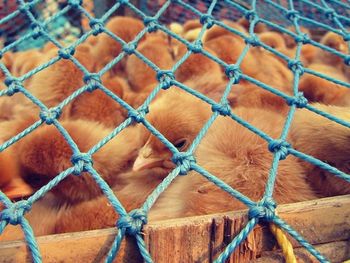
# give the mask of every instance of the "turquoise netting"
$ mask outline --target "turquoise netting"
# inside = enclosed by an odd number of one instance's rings
[[[34,203],[69,175],[88,172],[100,187],[120,217],[116,225],[119,230],[111,247],[106,262],[112,262],[125,235],[135,236],[141,254],[146,262],[152,262],[152,258],[146,248],[141,233],[142,226],[147,223],[147,214],[159,196],[179,174],[185,174],[192,170],[197,172],[249,207],[249,221],[242,230],[216,259],[215,262],[224,262],[260,221],[272,222],[288,233],[321,262],[329,261],[322,255],[298,233],[275,213],[275,203],[272,197],[277,168],[280,160],[291,154],[324,169],[349,182],[349,176],[326,163],[296,150],[285,140],[296,108],[305,108],[349,128],[350,123],[314,108],[298,90],[299,77],[304,73],[312,74],[349,88],[350,84],[333,78],[304,67],[300,60],[301,47],[305,44],[310,44],[323,49],[343,59],[347,66],[350,62],[350,55],[341,53],[334,49],[325,46],[311,39],[300,31],[300,25],[305,24],[325,30],[334,32],[349,41],[350,35],[346,28],[350,21],[348,14],[350,3],[346,1],[329,0],[311,1],[307,0],[293,1],[251,1],[248,6],[231,0],[216,0],[203,2],[197,10],[197,5],[200,1],[167,0],[163,5],[153,10],[144,5],[142,11],[127,0],[116,0],[112,8],[99,18],[92,17],[82,6],[80,0],[68,0],[66,5],[58,10],[55,14],[44,20],[32,9],[42,0],[23,1],[18,0],[15,8],[0,20],[0,25],[5,25],[20,15],[31,24],[31,29],[14,41],[7,43],[0,53],[2,55],[27,41],[40,38],[44,41],[50,41],[60,49],[55,58],[20,77],[14,77],[4,64],[0,62],[0,67],[6,77],[5,83],[8,88],[0,91],[0,96],[11,96],[16,93],[21,93],[40,109],[40,120],[35,123],[0,146],[1,152],[42,125],[54,125],[67,141],[73,152],[73,166],[58,175],[26,200],[13,202],[4,194],[0,192],[0,201],[6,206],[0,215],[0,233],[8,224],[21,225],[34,262],[41,262],[42,258],[32,230],[24,215]],[[177,166],[151,194],[140,208],[128,213],[108,185],[95,170],[90,157],[122,130],[134,122],[141,123],[173,152],[173,161]],[[267,141],[274,156],[264,196],[260,202],[254,202],[199,166],[193,157],[193,152],[213,122],[220,115],[228,116]],[[149,105],[160,90],[167,90],[172,84],[199,98],[212,106],[213,114],[195,139],[187,152],[180,152],[158,131],[145,119]],[[69,134],[60,123],[59,118],[63,108],[82,93],[97,89],[104,92],[129,112],[129,117],[109,135],[85,153],[81,152]],[[228,105],[227,97],[233,86],[242,79],[251,82],[262,88],[283,98],[290,107],[281,136],[273,139],[267,134],[243,120],[233,113]],[[135,55],[156,71],[159,84],[137,110],[133,108],[101,84],[101,76],[126,56],[131,54]],[[24,87],[23,82],[38,72],[62,59],[70,59],[84,74],[85,85],[53,108],[48,108]],[[219,103],[177,81],[173,74],[191,53],[200,53],[218,63],[224,68],[229,81]],[[287,62],[290,70],[294,73],[293,96],[288,95],[243,73],[240,69],[242,60],[252,46],[259,46],[274,54]],[[188,46],[188,52],[169,70],[162,70],[136,50],[137,45],[144,34],[160,30]],[[123,52],[109,63],[99,72],[91,73],[72,56],[76,47],[92,35],[97,35],[103,32],[123,45]],[[202,48],[201,38],[206,30],[216,24],[245,39],[246,45],[237,63],[228,65]],[[170,4],[187,10],[199,17],[203,27],[196,41],[190,42],[170,31],[162,22],[163,14],[171,12]],[[142,19],[146,28],[140,32],[133,41],[127,43],[104,27],[111,14],[122,6],[130,9]],[[49,30],[61,17],[66,17],[68,12],[73,11],[89,18],[91,29],[86,32],[82,32],[77,41],[64,48]],[[285,33],[294,38],[297,44],[296,54],[292,59],[261,42],[254,32],[254,28],[258,22]],[[216,15],[222,9],[227,9],[225,12],[237,17],[246,17],[250,22],[249,37],[221,22]],[[295,32],[289,31],[285,25],[294,25]],[[271,17],[266,10],[278,15]],[[276,23],[279,19],[283,20],[282,24]]]

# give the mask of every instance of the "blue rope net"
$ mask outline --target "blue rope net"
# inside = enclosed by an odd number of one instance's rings
[[[0,20],[0,26],[18,16],[25,16],[30,22],[33,30],[3,48],[0,53],[2,55],[29,39],[41,37],[51,42],[60,49],[57,56],[44,65],[34,69],[20,77],[14,77],[2,62],[0,67],[6,78],[5,83],[7,88],[0,91],[0,96],[11,96],[16,93],[21,93],[40,109],[40,120],[9,140],[0,145],[0,152],[43,125],[54,125],[67,141],[73,152],[72,160],[73,166],[58,175],[26,200],[12,202],[4,193],[0,192],[0,200],[6,208],[0,213],[0,233],[8,224],[21,225],[34,262],[41,262],[42,258],[31,227],[24,216],[31,208],[34,203],[69,175],[87,171],[96,182],[119,216],[117,223],[118,232],[108,254],[106,262],[113,261],[126,234],[135,237],[142,256],[145,262],[153,262],[142,237],[141,230],[147,222],[147,214],[160,195],[179,174],[187,174],[190,170],[194,170],[249,207],[249,221],[241,231],[226,247],[222,253],[216,258],[215,262],[224,262],[242,242],[258,223],[262,221],[273,222],[296,240],[321,262],[329,261],[321,254],[297,232],[275,213],[276,204],[272,198],[278,163],[289,155],[293,155],[322,168],[349,182],[349,176],[328,164],[294,149],[286,140],[287,133],[291,124],[296,108],[304,108],[323,116],[350,129],[350,123],[321,111],[310,105],[298,89],[299,78],[305,72],[321,77],[349,88],[349,84],[304,67],[300,61],[300,51],[302,46],[307,43],[321,48],[343,59],[346,64],[350,64],[350,55],[340,53],[309,38],[300,31],[299,22],[306,22],[318,27],[337,33],[347,41],[350,40],[350,35],[344,26],[350,19],[346,16],[337,12],[331,7],[335,3],[347,11],[350,7],[349,3],[333,0],[312,2],[307,0],[295,1],[318,11],[320,15],[329,19],[336,27],[332,27],[327,23],[309,18],[297,10],[297,6],[292,0],[285,4],[269,0],[265,0],[263,4],[275,9],[295,27],[295,33],[259,15],[260,11],[257,1],[252,0],[249,8],[230,0],[205,2],[206,10],[197,10],[189,1],[175,0],[168,0],[150,17],[127,0],[120,0],[99,19],[93,18],[81,5],[80,0],[69,0],[66,7],[60,10],[46,21],[42,21],[33,14],[32,9],[40,0],[25,1],[19,0],[16,10]],[[124,129],[135,122],[142,124],[165,145],[173,154],[173,160],[177,166],[152,192],[141,207],[128,213],[111,189],[93,167],[91,156]],[[267,141],[271,152],[274,156],[264,196],[259,202],[252,201],[198,165],[193,157],[194,151],[215,119],[221,115],[229,117]],[[173,85],[197,97],[212,106],[213,114],[194,140],[187,152],[180,152],[158,131],[145,118],[148,112],[148,106],[159,92]],[[65,106],[81,94],[96,89],[101,90],[127,110],[130,116],[116,128],[112,133],[86,152],[81,152],[59,120],[60,114]],[[251,82],[262,88],[283,98],[290,107],[280,138],[275,139],[235,115],[227,105],[227,97],[230,91],[242,79]],[[100,78],[124,57],[133,53],[157,72],[158,84],[139,108],[135,109],[102,85]],[[48,108],[24,87],[24,81],[45,68],[63,59],[71,60],[84,74],[85,85],[79,89],[53,108]],[[229,81],[219,103],[177,81],[174,76],[175,72],[191,53],[200,53],[218,63],[224,68]],[[292,97],[243,73],[240,69],[241,63],[251,46],[259,46],[271,52],[287,62],[294,77]],[[187,46],[188,52],[170,69],[165,72],[136,50],[137,45],[144,34],[159,30],[180,41]],[[76,47],[92,35],[97,35],[103,32],[106,33],[123,46],[123,52],[97,73],[90,73],[72,54]],[[214,25],[218,25],[245,39],[246,45],[236,64],[228,64],[203,49],[201,43],[201,39],[206,30]],[[90,19],[91,30],[83,33],[77,41],[67,47],[63,47],[47,30],[47,25],[70,10],[76,10]],[[203,27],[197,39],[191,43],[172,32],[159,21],[161,16],[167,12],[172,4],[186,9],[198,16]],[[122,6],[127,7],[143,19],[145,27],[131,42],[126,43],[103,26],[113,12]],[[254,33],[254,28],[258,22],[263,23],[293,37],[297,44],[295,58],[290,58],[262,43]],[[243,35],[214,17],[213,12],[224,7],[231,9],[250,20],[249,36]]]
[[[335,20],[325,15],[324,11],[326,8],[322,4],[321,0],[312,1],[306,0],[293,0],[294,9],[302,14],[305,18],[323,22],[328,25],[333,25]],[[267,1],[263,1],[259,2],[259,7],[257,11],[259,17],[264,18],[285,26],[292,25],[292,22],[280,11],[279,6],[288,9],[288,0],[283,0],[281,1],[274,1],[277,5],[272,5]],[[212,13],[213,16],[219,19],[237,20],[242,17],[242,13],[238,9],[232,8],[227,8],[227,4],[223,1],[219,1],[215,6]],[[183,7],[179,6],[167,12],[167,16],[160,18],[160,21],[165,23],[174,22],[178,22],[183,23],[193,17],[193,14]],[[328,1],[327,3],[328,7],[333,9],[338,14],[342,16],[349,17],[350,11],[346,1]],[[142,11],[146,14],[150,16],[154,15],[161,6],[161,1],[153,1],[141,0],[140,6]],[[189,1],[193,7],[194,5],[198,11],[205,12],[212,2],[208,0],[193,0]],[[297,24],[311,28],[318,28],[318,26],[305,20],[299,20]],[[252,1],[249,0],[245,1],[234,1],[243,8],[247,8],[251,7]],[[341,23],[345,26],[350,26],[349,21],[344,21]]]
[[[64,39],[69,33],[77,38],[80,36],[83,30],[82,30],[79,17],[80,13],[73,9],[70,9],[56,18],[53,22],[48,25],[47,31],[51,33],[56,39]],[[0,37],[4,39],[5,45],[12,43],[22,36],[30,33],[34,30],[30,27],[31,21],[25,13],[21,12],[12,19],[4,22],[0,28]],[[30,5],[30,12],[37,20],[41,21],[48,18],[50,15],[54,15],[58,11],[64,9],[67,5],[64,1],[58,2],[55,0],[43,0]],[[27,39],[17,44],[14,48],[15,51],[24,51],[30,49],[43,47],[47,43],[48,39],[39,37],[35,39]],[[11,13],[19,8],[17,1],[9,0],[5,0],[0,5],[0,18],[4,18]]]

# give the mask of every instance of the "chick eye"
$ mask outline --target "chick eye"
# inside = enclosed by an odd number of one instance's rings
[[[181,139],[177,141],[176,142],[174,145],[178,150],[179,148],[179,150],[184,148],[187,144],[187,140],[185,139]]]

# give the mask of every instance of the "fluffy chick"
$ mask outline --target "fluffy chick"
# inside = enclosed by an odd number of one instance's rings
[[[48,193],[34,204],[32,208],[25,216],[29,222],[33,229],[35,236],[81,231],[114,227],[119,216],[104,195],[90,200],[78,203],[74,205],[62,205],[52,193]],[[159,182],[160,178],[157,178],[157,174],[164,176],[162,170],[158,169],[154,169],[137,172],[121,174],[118,184],[112,189],[127,211],[140,207],[147,197]],[[0,236],[0,241],[16,240],[24,238],[23,233],[20,227],[16,227],[9,225]]]
[[[39,65],[42,59],[43,54],[38,50],[36,49],[32,49],[30,50],[14,53],[13,61],[12,65],[11,72],[15,77],[19,77],[32,70]]]
[[[45,196],[36,202],[34,204],[29,212],[24,216],[29,222],[33,230],[35,236],[47,235],[55,233],[55,226],[61,214],[66,211],[67,207],[61,205],[57,203],[57,200],[53,194],[47,193]],[[8,224],[0,236],[0,241],[8,241],[24,239],[24,236],[22,228],[19,225],[15,226]]]
[[[350,101],[343,100],[349,92],[348,88],[343,86],[314,75],[306,74],[301,78],[299,86],[299,90],[303,92],[305,97],[311,102],[319,102],[325,104],[344,106],[349,105]],[[344,75],[340,70],[330,65],[323,64],[311,64],[308,68],[323,74],[344,82],[348,82],[347,78]]]
[[[33,184],[37,183],[39,187],[53,178],[63,171],[72,166],[71,158],[72,156],[72,151],[68,144],[58,130],[53,126],[44,126],[37,129],[15,145],[19,162],[24,178],[29,182]],[[121,132],[116,138],[109,142],[92,156],[93,164],[96,170],[109,185],[114,185],[117,181],[118,174],[126,170],[131,162],[139,147],[142,143],[135,127],[131,127]],[[94,198],[100,195],[101,191],[91,176],[88,173],[84,173],[78,176],[70,175],[56,186],[52,191],[62,202],[74,203]],[[63,126],[71,136],[73,140],[79,148],[81,152],[86,152],[113,131],[98,123],[84,120],[77,120],[75,121],[61,121]]]
[[[123,100],[136,109],[137,108],[143,104],[146,99],[149,95],[149,92],[138,92],[128,91],[123,93]]]
[[[350,175],[349,157],[350,151],[349,141],[350,135],[350,129],[319,115],[305,109],[301,109],[296,112],[290,132],[291,139],[296,150],[303,152],[331,165]],[[310,181],[316,190],[327,196],[331,196],[350,193],[350,184],[339,178],[333,174],[326,171],[305,161],[302,165],[307,169]],[[349,108],[345,107],[332,106],[328,106],[320,104],[313,104],[316,108],[346,121],[350,122],[350,113]]]
[[[255,33],[260,33],[268,31],[268,29],[266,25],[260,22],[256,24],[254,30]],[[244,27],[244,28],[247,32],[249,31],[250,23],[246,18],[242,18],[238,20],[237,23]]]
[[[32,193],[32,189],[23,181],[20,175],[20,171],[19,166],[17,160],[17,156],[14,151],[13,147],[9,147],[2,152],[0,152],[0,189],[11,199],[21,198],[27,196]],[[20,105],[16,105],[13,99],[6,97],[2,97],[0,100],[0,144],[1,144],[27,127],[24,123],[23,127],[19,127],[16,130],[15,123],[20,120],[18,114],[22,109],[28,110],[27,107]]]
[[[41,199],[36,202],[26,216],[34,230],[35,235],[44,235],[72,231],[76,229],[84,230],[111,226],[111,221],[106,220],[116,216],[111,206],[107,206],[107,200],[103,199],[101,190],[89,174],[84,172],[79,176],[71,174],[57,185]],[[72,151],[60,133],[52,126],[45,126],[39,128],[25,138],[14,145],[22,176],[36,188],[42,186],[61,172],[72,166],[71,159]],[[139,131],[137,125],[124,130],[92,156],[93,166],[105,181],[116,191],[123,187],[126,179],[118,179],[119,175],[128,171],[129,167],[133,163],[138,147],[144,143],[139,135]],[[102,125],[94,122],[79,120],[74,121],[63,121],[62,125],[66,129],[82,152],[86,151],[103,138],[112,132],[112,129],[106,128]],[[94,217],[92,213],[86,214],[85,220],[71,224],[75,212],[79,212],[81,208],[89,210],[89,203],[95,203],[95,200],[104,200],[99,203],[101,207],[94,211],[110,211],[104,217]],[[0,237],[0,241],[20,239],[24,237],[19,227],[8,226]],[[130,189],[128,189],[121,200],[129,200],[127,206],[134,207],[135,203],[130,203]],[[146,178],[152,178],[148,172]],[[145,199],[139,200],[138,204]]]
[[[245,56],[240,67],[243,73],[248,75],[273,87],[289,93],[291,92],[292,73],[286,66],[286,65],[273,55],[261,48],[257,47],[251,47]],[[204,42],[204,46],[209,48],[215,52],[219,58],[228,64],[236,63],[246,45],[244,40],[230,33],[226,33],[217,37]]]
[[[226,29],[220,26],[216,25],[214,25],[214,26],[207,30],[203,39],[203,42],[206,42],[219,37],[226,35],[230,35],[239,38],[239,36],[235,34],[232,33]],[[244,27],[243,28],[240,24],[232,22],[228,20],[222,20],[223,23],[231,28],[241,32],[245,35],[247,34],[247,32]]]
[[[243,73],[270,86],[287,94],[292,94],[292,80],[293,76],[291,72],[284,63],[271,54],[260,48],[251,48],[244,58],[240,67]],[[232,91],[229,97],[232,106],[262,107],[280,111],[281,110],[286,111],[288,108],[283,99],[277,96],[272,93],[242,79],[239,84],[233,86]],[[207,44],[217,52],[220,52],[219,57],[229,64],[235,63],[243,50],[245,44],[240,40],[227,35],[208,42]]]
[[[73,207],[66,210],[57,220],[55,227],[55,233],[59,233],[80,231],[104,228],[113,227],[119,216],[109,202],[105,197],[100,197],[89,201],[80,203]],[[119,200],[128,212],[129,211],[138,208],[144,203],[147,197],[154,189],[164,177],[166,173],[161,169],[147,169],[142,171],[122,174],[120,179],[122,180],[124,185],[122,187],[118,186],[114,187],[113,190]],[[82,213],[86,215],[85,220],[81,217],[77,216]],[[72,219],[74,219],[76,223],[72,225]],[[98,211],[95,207],[99,207]]]
[[[250,76],[262,82],[282,91],[288,94],[292,93],[292,85],[293,75],[291,71],[287,67],[287,66],[278,59],[272,54],[268,52],[261,48],[252,48],[250,51],[255,60],[255,64],[259,66],[258,67],[255,72],[250,72]],[[251,61],[246,60],[247,64]]]
[[[174,63],[171,51],[170,45],[167,38],[162,34],[157,34],[153,36],[149,35],[138,47],[137,50],[162,70],[170,70]],[[157,83],[156,74],[155,70],[153,69],[135,55],[132,55],[127,58],[126,65],[126,72],[128,81],[133,91],[139,92],[142,91],[148,91],[147,88],[151,89],[155,87]]]
[[[181,90],[173,88],[166,91],[150,105],[150,112],[146,118],[176,147],[182,151],[186,149],[193,140],[211,114],[211,108],[208,104],[189,94]],[[138,157],[134,163],[133,170],[138,171],[146,168],[161,167],[166,168],[173,167],[171,160],[171,153],[156,137],[145,130],[148,138],[146,144],[140,149]],[[238,99],[242,93],[247,92],[247,98],[241,104],[253,105],[250,103],[259,103],[259,106],[274,107],[278,109],[282,109],[286,105],[284,101],[280,102],[274,98],[264,98],[269,96],[265,94],[259,94],[257,98],[253,101],[250,96],[257,93],[258,88],[254,87],[248,92],[246,87],[242,87],[242,92],[238,95]],[[197,109],[192,109],[194,104]],[[275,106],[273,101],[277,101]],[[232,89],[236,89],[235,85]]]
[[[82,71],[70,60],[66,59],[61,59],[52,65],[34,75],[31,79],[30,85],[28,85],[28,90],[48,107],[52,107],[56,106],[70,95],[76,90],[84,85],[83,79],[84,75]],[[77,46],[74,56],[84,66],[89,70],[91,70],[93,66],[90,58],[89,57],[89,48],[85,45]],[[57,49],[52,49],[42,58],[45,62],[57,55]],[[69,104],[66,108],[70,108],[71,104]]]
[[[292,48],[288,47],[282,34],[281,34],[277,32],[270,31],[272,32],[264,32],[260,34],[259,35],[260,40],[266,44],[267,45],[273,48],[287,56],[293,60],[296,54],[296,47]],[[317,48],[311,45],[307,44],[302,46],[300,55],[300,59],[304,66],[308,65],[314,58],[316,54],[317,50]],[[282,61],[285,62],[283,59],[276,56],[278,58]]]
[[[234,121],[220,116],[214,123],[195,152],[195,157],[199,165],[228,184],[232,187],[255,201],[260,200],[263,196],[272,161],[273,156],[268,150],[267,142]],[[200,175],[191,172],[190,174],[176,178],[174,184],[162,195],[149,216],[151,220],[197,215],[224,212],[245,208],[244,204],[240,202]],[[318,197],[306,181],[306,174],[301,163],[295,157],[290,157],[280,162],[273,196],[278,203],[286,203],[314,199]],[[284,118],[278,114],[260,109],[241,108],[234,112],[253,125],[257,126],[273,137],[278,137],[284,122]]]
[[[238,124],[220,116],[212,126],[196,151],[195,156],[199,164],[234,188],[256,201],[262,197],[269,172],[271,167],[272,155],[267,149],[267,143],[262,139]],[[192,171],[189,175],[176,178],[172,185],[165,191],[152,209],[149,216],[149,220],[155,220],[221,212],[232,210],[243,209],[244,205],[197,174]],[[119,199],[128,211],[139,207],[157,184],[159,184],[166,173],[162,171],[150,173],[148,169],[153,166],[161,166],[168,171],[173,167],[168,165],[170,153],[158,152],[160,143],[150,137],[138,156],[149,162],[141,166],[135,162],[134,168],[138,174],[126,175],[124,179],[128,182],[124,188],[118,187],[115,191]],[[103,196],[68,208],[55,219],[55,227],[51,228],[52,233],[59,233],[69,231],[80,231],[113,226],[118,217],[113,208]],[[306,183],[303,165],[290,155],[288,158],[280,163],[274,196],[278,203],[286,203],[316,198],[317,196]],[[193,137],[210,113],[210,109],[203,108],[203,113],[198,113],[198,102],[193,113],[199,114],[192,126],[175,114],[174,106],[179,107],[172,103],[167,109],[165,104],[157,110],[158,116],[152,123],[171,141],[179,141],[175,138],[187,137],[191,133]],[[262,129],[274,137],[279,135],[284,122],[283,117],[275,113],[257,109],[239,109],[236,113],[243,118]],[[182,142],[178,150],[185,150],[189,142]],[[181,102],[182,107],[185,103],[192,103],[191,98]],[[155,160],[156,154],[163,162]],[[84,219],[77,215],[85,214]],[[162,126],[158,126],[156,122],[162,123]],[[181,122],[173,123],[174,119]],[[224,138],[231,138],[227,142]],[[150,147],[152,147],[152,153],[149,152]],[[169,122],[164,122],[165,117]]]
[[[202,127],[204,123],[210,116],[211,111],[210,106],[196,97],[174,87],[173,87],[163,92],[150,106],[147,119],[176,147],[180,150],[186,149]],[[148,130],[144,130],[143,133],[146,138],[146,142],[140,151],[136,160],[133,166],[133,170],[136,171],[142,170],[147,168],[160,167],[167,169],[173,167],[171,160],[172,153],[152,134]],[[195,104],[196,109],[195,111],[187,110],[192,108]],[[170,112],[175,113],[168,116],[165,114]]]
[[[286,102],[283,98],[265,90],[255,85],[248,82],[242,82],[235,85],[232,88],[231,94],[227,97],[231,106],[236,107],[243,107],[263,109],[267,109],[279,112],[281,114],[285,114],[289,111],[289,107]]]
[[[12,66],[14,62],[15,53],[9,51],[5,53],[4,53],[1,58],[1,63],[3,63],[6,68],[10,71],[12,70]],[[1,70],[1,75],[4,75],[2,71]]]
[[[179,81],[217,101],[221,98],[223,92],[225,87],[225,81],[222,69],[221,69],[220,65],[201,53],[191,53],[187,59],[179,66],[175,72],[175,78]],[[183,44],[179,42],[173,47],[174,51],[175,60],[179,61],[186,53],[189,49]],[[203,50],[210,53],[218,58],[218,54],[211,50],[209,46],[204,45]]]
[[[198,164],[234,188],[256,201],[262,197],[269,172],[271,167],[272,155],[267,149],[267,142],[235,122],[227,118],[219,117],[214,123],[195,152],[195,156]],[[154,220],[220,212],[244,208],[244,205],[202,177],[192,172],[190,174],[176,178],[170,187],[165,191],[152,209],[149,216],[150,220]],[[50,224],[54,225],[51,229],[52,233],[71,231],[79,231],[104,227],[113,226],[118,217],[105,198],[101,197],[66,208],[64,213],[60,213]],[[304,165],[293,156],[289,156],[280,162],[273,196],[278,203],[285,203],[313,199],[318,197],[308,184],[306,180],[306,171]],[[116,189],[117,195],[128,211],[140,206],[146,197],[164,176],[163,172],[150,174],[146,168],[151,166],[138,167],[146,173],[140,174],[127,175],[124,179],[129,182],[125,187]],[[284,118],[277,113],[256,109],[240,108],[234,112],[249,122],[275,138],[279,136],[284,123]],[[165,112],[165,106],[159,107],[158,116],[154,121],[164,122],[165,117],[168,121],[162,125],[169,126],[161,130],[167,138],[176,138],[172,133],[176,131],[180,137],[189,135],[189,122],[174,123],[172,120],[182,119],[177,116],[173,102]],[[304,140],[305,135],[302,129],[298,129],[290,137],[291,142],[298,144],[299,139]],[[192,113],[198,112],[199,107],[197,103]],[[205,119],[197,115],[199,122],[204,123]],[[158,155],[166,160],[170,155]],[[148,155],[143,157],[152,159],[156,156]],[[309,124],[314,123],[308,117],[303,119],[308,120]],[[300,116],[304,116],[304,110],[300,110]],[[146,146],[150,147],[152,142],[147,141]],[[161,166],[164,164],[158,161],[156,165]],[[193,106],[192,101],[188,99],[189,104]],[[210,109],[204,114],[208,116]],[[296,127],[304,127],[299,123]],[[321,143],[315,142],[316,147]],[[187,147],[179,148],[184,151]],[[82,219],[81,214],[87,215]],[[231,138],[226,141],[222,138]],[[309,130],[310,134],[314,132]]]
[[[284,33],[283,35],[282,35],[285,41],[286,45],[288,48],[292,48],[296,47],[297,44],[295,40],[292,36],[289,35]],[[309,29],[305,27],[299,26],[301,33],[306,34],[306,35],[311,36],[311,33]],[[288,29],[288,30],[294,33],[296,33],[296,31],[295,26],[290,26],[286,28]]]
[[[219,37],[204,42],[204,46],[215,53],[212,54],[215,55],[223,61],[228,64],[232,64],[236,63],[242,52],[245,46],[244,40],[233,35],[226,34]],[[250,52],[248,52],[245,57],[241,66],[242,71],[247,74],[254,72],[256,72],[256,68],[257,66],[255,62],[254,58]]]
[[[69,116],[74,119],[83,119],[90,120],[102,123],[108,127],[115,127],[121,123],[127,117],[126,110],[117,102],[102,91],[102,90],[98,89],[91,92],[86,92],[82,94],[72,102],[71,109]],[[121,98],[123,98],[124,92],[124,88],[125,90],[127,85],[123,79],[116,76],[112,78],[106,78],[102,80],[102,84],[116,95]]]
[[[92,49],[92,54],[94,58],[98,62],[96,65],[96,72],[97,72],[119,55],[122,51],[122,45],[107,34],[103,33],[97,36],[98,40],[97,40],[93,50]],[[142,21],[131,17],[114,17],[109,20],[105,26],[107,29],[127,43],[133,40],[136,36],[144,27]],[[123,63],[119,63],[112,68],[115,73],[122,71],[124,67]]]
[[[12,98],[8,98],[4,97],[6,98],[1,98],[0,103],[0,111],[7,111],[4,115],[0,114],[0,142],[6,141],[10,139],[14,136],[23,131],[28,127],[35,122],[39,120],[39,112],[37,108],[29,104],[18,104],[13,102]]]
[[[223,77],[221,67],[215,62],[201,53],[192,53],[181,65],[176,71],[175,74],[176,80],[183,82],[190,81],[195,82],[199,80],[204,78],[208,81],[214,83],[218,83],[222,81]],[[187,51],[187,46],[183,45],[179,46],[178,53],[176,57],[177,60],[181,59]],[[214,55],[214,51],[213,51],[208,47],[204,47],[205,50]],[[200,89],[200,85],[196,85],[196,89]],[[206,81],[201,81],[201,84]]]
[[[197,28],[201,28],[202,26],[202,25],[198,19],[190,19],[192,20],[187,20],[183,25],[183,30],[184,32],[188,32],[189,31]]]
[[[199,164],[245,194],[255,200],[262,197],[264,188],[272,160],[272,155],[267,149],[267,143],[263,140],[250,132],[245,128],[230,120],[219,118],[210,130],[196,151],[196,159]],[[215,190],[214,186],[197,176],[191,174],[186,177],[178,178],[165,194],[164,193],[149,217],[155,219],[162,219],[166,216],[174,217],[226,211],[243,207],[239,202],[227,202],[231,197],[223,192]],[[185,111],[182,115],[175,109],[180,103],[170,105],[163,102],[153,107],[154,118],[151,109],[149,120],[161,133],[181,151],[185,151],[186,149],[210,115],[210,108],[199,103],[195,104],[189,99],[185,102],[185,95],[181,94],[183,97],[180,108],[192,109],[187,115]],[[295,158],[289,157],[280,163],[279,174],[288,174],[277,179],[275,197],[277,201],[282,203],[298,201],[316,198],[315,194],[307,184],[303,167]],[[160,167],[170,170],[173,166],[170,160],[172,154],[151,134],[141,150],[132,168],[137,171],[149,168]],[[285,119],[279,114],[259,109],[245,109],[237,110],[236,113],[249,122],[263,130],[273,137],[279,137]],[[208,195],[202,206],[198,206],[198,199],[202,199]],[[290,189],[296,189],[297,186],[301,193],[295,193]],[[195,123],[192,118],[196,114],[202,114],[195,118]],[[158,100],[158,103],[168,98],[164,97]],[[179,99],[172,98],[174,102],[179,102]],[[185,198],[177,200],[179,196],[185,196]],[[223,138],[231,138],[224,141]],[[225,200],[218,203],[217,200]],[[232,175],[237,173],[237,177]],[[250,172],[253,176],[249,176]]]
[[[7,53],[4,53],[0,60],[7,69],[11,72],[12,68],[14,53],[10,52],[5,52]],[[4,82],[5,78],[5,75],[3,71],[1,69],[0,71],[0,91],[7,88]]]
[[[14,103],[14,99],[10,97],[8,97],[2,96],[4,97],[0,97],[0,123],[4,121],[10,120],[15,114],[16,104]]]
[[[2,191],[4,186],[9,184],[13,178],[14,176],[18,175],[18,168],[15,162],[11,161],[15,158],[12,158],[12,154],[8,150],[4,152],[0,152],[0,187]]]
[[[344,54],[348,54],[348,48],[347,44],[341,36],[333,32],[328,32],[321,38],[320,43],[338,51]],[[322,49],[318,49],[314,62],[317,63],[322,63],[331,65],[340,69],[342,69],[344,64],[342,58],[338,57],[338,56],[331,53]]]
[[[13,153],[12,149],[7,149],[0,153],[0,187],[1,191],[11,199],[20,198],[27,196],[32,193],[32,189],[24,182],[20,176],[19,169],[16,159]]]
[[[301,79],[299,89],[304,92],[305,97],[310,101],[342,106],[349,105],[350,101],[344,101],[344,97],[350,92],[347,88],[341,85],[329,81],[323,78],[309,74],[305,74]],[[344,82],[348,82],[348,79],[344,73],[344,64],[341,58],[326,51],[319,49],[313,62],[307,67],[313,70]],[[329,32],[322,38],[320,42],[325,45],[333,48],[341,52],[346,52],[347,48],[346,44],[342,38],[333,32]]]

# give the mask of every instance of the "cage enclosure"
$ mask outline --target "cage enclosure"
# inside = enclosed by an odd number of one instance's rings
[[[349,18],[350,2],[340,0],[260,0],[137,0],[94,1],[90,0],[5,0],[0,2],[0,203],[0,261],[7,262],[339,262],[350,259],[350,190],[349,163],[350,149]]]

